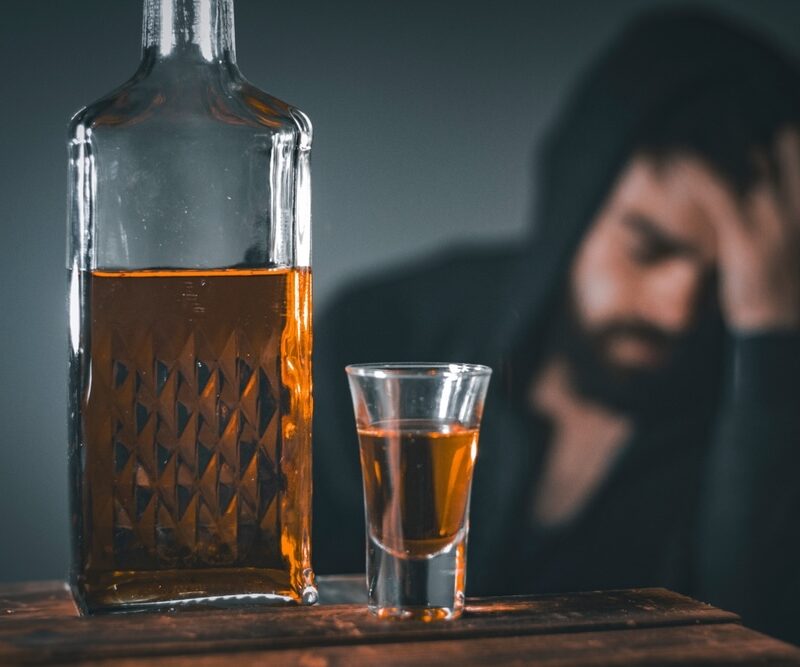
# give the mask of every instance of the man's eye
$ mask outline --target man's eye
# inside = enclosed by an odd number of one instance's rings
[[[642,264],[650,264],[655,263],[664,258],[668,253],[667,249],[660,244],[649,241],[640,241],[632,244],[631,249],[631,255],[634,260]]]

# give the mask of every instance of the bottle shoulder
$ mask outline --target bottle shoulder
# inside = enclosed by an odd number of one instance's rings
[[[248,111],[260,124],[269,125],[278,122],[293,126],[300,133],[306,136],[309,144],[313,133],[312,123],[308,115],[296,107],[275,97],[253,85],[240,74],[235,84],[235,88]]]
[[[139,70],[127,81],[111,92],[78,111],[72,118],[69,127],[70,139],[86,137],[88,129],[91,133],[116,132],[135,129],[146,132],[148,128],[162,130],[166,127],[203,130],[219,126],[238,129],[260,135],[265,133],[294,133],[299,144],[311,147],[312,127],[308,116],[297,108],[256,87],[241,75],[235,65],[224,66],[220,64],[212,67],[199,65],[179,68],[153,67],[143,63]]]

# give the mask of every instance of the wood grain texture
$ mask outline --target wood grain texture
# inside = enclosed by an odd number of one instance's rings
[[[130,657],[138,658],[175,655],[192,655],[195,659],[204,654],[302,649],[351,645],[435,642],[483,638],[578,633],[645,628],[735,623],[737,616],[664,589],[647,589],[533,597],[516,597],[468,600],[465,615],[456,621],[431,624],[381,621],[370,615],[363,604],[333,604],[314,607],[244,608],[221,610],[182,610],[174,612],[78,617],[64,587],[39,585],[0,588],[0,596],[8,612],[0,616],[0,661],[35,664]],[[328,582],[333,593],[335,582]]]
[[[78,611],[68,587],[63,581],[41,581],[39,582],[26,582],[0,585],[0,624],[11,619],[18,619],[31,620],[41,618],[64,618],[78,615]]]
[[[462,667],[494,665],[553,667],[624,667],[641,666],[720,665],[740,666],[749,665],[783,666],[800,665],[800,650],[735,624],[713,624],[694,626],[674,626],[626,630],[547,635],[532,635],[423,642],[332,646],[262,652],[245,652],[232,655],[179,656],[144,660],[132,659],[92,662],[97,667],[140,667],[145,664],[157,667],[220,667],[234,663],[238,667],[262,667],[296,665],[307,667],[352,667],[379,665],[389,667],[458,665]]]
[[[444,664],[575,665],[800,665],[800,650],[737,625],[737,616],[664,589],[648,589],[534,597],[517,597],[468,600],[466,615],[455,622],[430,624],[378,621],[364,608],[364,577],[320,577],[321,600],[328,603],[312,608],[246,608],[219,610],[186,609],[174,612],[80,617],[63,582],[36,582],[0,586],[0,664],[85,663],[133,667],[148,664],[177,667],[188,666],[299,664],[311,666]]]

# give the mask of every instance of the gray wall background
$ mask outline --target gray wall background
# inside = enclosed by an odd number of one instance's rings
[[[455,241],[509,238],[524,229],[533,200],[532,149],[577,73],[628,18],[648,8],[673,2],[562,0],[557,2],[416,0],[309,0],[299,3],[270,0],[236,0],[237,47],[241,69],[255,84],[307,111],[314,123],[313,186],[315,304],[322,307],[342,281]],[[0,403],[0,580],[63,577],[69,553],[66,468],[65,131],[69,115],[126,79],[138,64],[142,0],[0,0]],[[710,0],[704,1],[765,31],[800,56],[800,2],[789,0]]]

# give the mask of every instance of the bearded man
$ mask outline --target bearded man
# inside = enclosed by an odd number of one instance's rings
[[[800,526],[800,138],[800,71],[786,56],[740,27],[702,13],[668,12],[648,16],[631,25],[582,78],[539,151],[539,202],[530,238],[509,247],[461,249],[363,281],[339,296],[317,323],[314,552],[318,572],[364,571],[364,527],[358,448],[343,367],[348,363],[386,361],[444,361],[486,363],[495,371],[485,409],[471,503],[467,592],[484,595],[663,586],[739,612],[747,625],[800,642]]]

